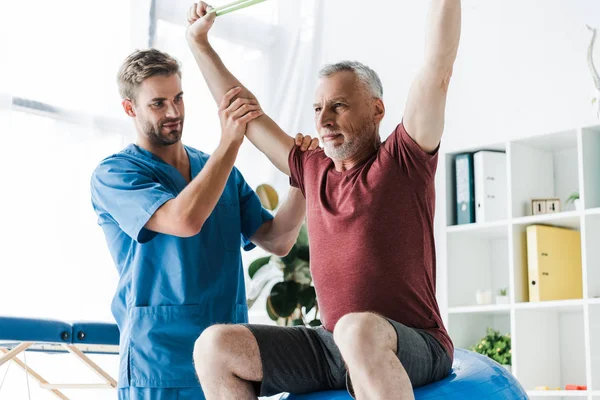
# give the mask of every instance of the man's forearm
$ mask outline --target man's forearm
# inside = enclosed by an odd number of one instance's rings
[[[304,221],[306,210],[306,202],[304,197],[300,190],[296,188],[291,188],[289,192],[288,197],[277,213],[274,219],[264,224],[251,239],[254,242],[264,249],[270,252],[281,255],[287,254],[296,241],[300,229]]]
[[[227,91],[236,86],[242,88],[239,97],[250,98],[255,98],[253,94],[242,85],[239,81],[226,67],[219,56],[208,41],[194,41],[190,39],[188,42],[193,55],[209,88],[213,97],[218,104]]]
[[[239,81],[226,67],[208,41],[199,41],[189,40],[191,50],[215,101],[218,102],[227,91],[236,86],[243,88],[239,97],[256,99],[254,95],[246,88]],[[251,142],[262,152],[266,155],[277,168],[286,174],[290,175],[288,160],[289,153],[294,144],[293,138],[288,135],[270,118],[265,114],[248,124],[246,135]]]
[[[429,25],[426,43],[426,66],[441,70],[447,70],[452,69],[454,63],[457,55],[459,45],[461,28],[461,0],[432,0],[432,4],[429,19]]]
[[[212,212],[221,196],[233,167],[238,153],[241,142],[228,144],[222,143],[216,149],[200,172],[185,188],[174,200],[174,213],[177,217],[185,222],[199,231],[206,220]]]

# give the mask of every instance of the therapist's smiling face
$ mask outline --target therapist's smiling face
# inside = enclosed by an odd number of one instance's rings
[[[181,140],[185,114],[183,97],[183,93],[181,87],[181,78],[176,74],[166,76],[162,75],[153,76],[144,80],[138,88],[135,103],[135,111],[138,128],[153,144],[161,146],[166,146],[174,144]]]

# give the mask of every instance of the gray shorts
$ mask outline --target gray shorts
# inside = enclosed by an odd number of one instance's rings
[[[303,327],[283,327],[245,324],[257,340],[263,369],[263,381],[255,384],[257,396],[270,396],[284,392],[297,394],[331,390],[341,390],[346,389],[353,395],[349,378],[342,356],[334,341],[332,333],[321,327],[315,329]],[[397,356],[408,374],[414,388],[440,380],[448,376],[451,370],[451,360],[445,349],[433,336],[422,330],[408,327],[395,321],[388,319],[396,331],[398,339],[398,347]]]

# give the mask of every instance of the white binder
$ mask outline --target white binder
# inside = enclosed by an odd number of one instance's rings
[[[506,154],[502,152],[486,151],[479,151],[474,154],[474,181],[476,212],[476,223],[503,220],[507,218],[507,181]]]

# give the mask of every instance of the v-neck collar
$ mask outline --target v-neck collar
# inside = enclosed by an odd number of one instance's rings
[[[169,175],[173,177],[176,181],[177,185],[183,188],[189,184],[187,180],[176,167],[166,162],[162,159],[151,152],[134,143],[133,143],[124,150],[133,155],[135,155],[155,164],[160,164],[161,166],[169,171]],[[192,149],[185,145],[184,148],[188,157],[188,161],[190,166],[191,181],[199,174],[201,167],[201,163],[196,153]]]

